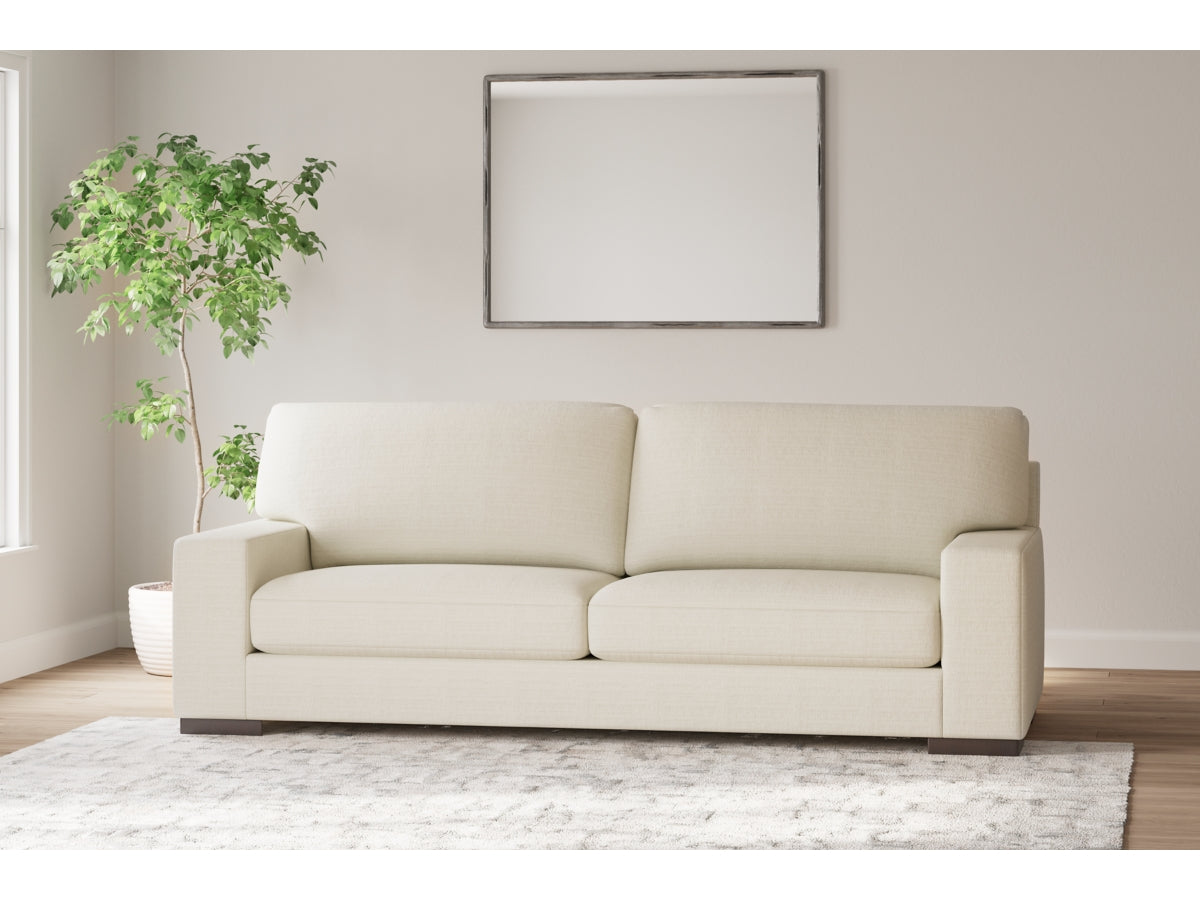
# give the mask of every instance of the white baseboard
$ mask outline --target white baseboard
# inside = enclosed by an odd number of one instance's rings
[[[1200,670],[1200,631],[1063,630],[1046,630],[1045,663],[1048,668],[1150,669],[1169,670]]]
[[[115,613],[108,613],[79,622],[0,643],[0,682],[4,682],[112,649],[117,646],[117,622]]]
[[[116,646],[124,648],[133,648],[134,644],[133,645],[128,607],[123,610],[115,614],[116,628]]]

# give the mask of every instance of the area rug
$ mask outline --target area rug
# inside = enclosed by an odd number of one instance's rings
[[[1114,849],[1121,848],[1133,751],[1130,744],[1029,742],[1017,758],[929,756],[920,740],[443,727],[269,724],[262,737],[182,736],[172,719],[108,718],[0,758],[0,848],[421,849],[929,848]]]

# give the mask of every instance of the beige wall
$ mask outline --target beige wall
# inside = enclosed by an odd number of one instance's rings
[[[49,235],[49,212],[61,199],[72,176],[93,159],[95,150],[112,144],[114,113],[114,53],[29,52],[30,121],[29,230],[31,264],[27,327],[29,457],[30,549],[0,553],[0,681],[113,647],[118,631],[114,613],[113,440],[101,420],[111,407],[113,356],[112,345],[85,346],[76,331],[91,305],[89,299],[70,296],[50,299],[44,265],[55,237]]]
[[[296,295],[291,311],[276,318],[274,346],[253,364],[222,361],[214,343],[194,360],[206,440],[236,421],[260,427],[272,402],[298,399],[581,398],[642,405],[661,400],[716,399],[1016,405],[1032,420],[1032,453],[1043,462],[1050,664],[1200,668],[1200,553],[1200,492],[1193,462],[1200,436],[1200,384],[1194,363],[1200,328],[1200,54],[755,52],[117,53],[116,132],[151,137],[168,130],[191,132],[222,153],[260,142],[286,174],[307,154],[332,158],[340,165],[310,222],[329,243],[325,261],[287,267]],[[827,70],[828,328],[814,331],[488,330],[481,326],[482,77],[488,73],[785,68]],[[117,436],[115,580],[103,595],[168,574],[171,539],[190,527],[189,454],[173,445],[143,445],[127,430]],[[117,341],[116,394],[124,399],[137,377],[173,371],[136,344]],[[89,415],[65,417],[46,452],[63,455],[64,441],[99,446]],[[244,519],[245,513],[224,500],[205,521],[209,526]],[[70,347],[72,366],[96,365]]]

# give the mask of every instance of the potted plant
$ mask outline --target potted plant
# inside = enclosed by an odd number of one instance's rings
[[[196,495],[192,532],[199,532],[206,498],[213,490],[253,506],[258,463],[257,434],[238,424],[213,453],[211,465],[206,465],[197,422],[196,392],[188,359],[188,336],[195,322],[205,315],[217,326],[225,359],[237,352],[248,358],[266,345],[269,312],[290,302],[290,289],[274,272],[276,263],[288,250],[304,257],[319,255],[325,246],[316,233],[301,228],[297,216],[305,206],[318,207],[315,195],[335,163],[308,157],[294,178],[280,180],[258,175],[271,159],[255,145],[220,161],[191,135],[162,134],[152,155],[139,149],[133,136],[104,153],[71,182],[65,200],[51,212],[52,226],[64,230],[78,222],[77,234],[56,248],[48,263],[52,295],[90,290],[109,274],[117,287],[102,296],[79,330],[93,342],[115,325],[130,333],[142,329],[164,356],[179,358],[183,387],[170,391],[159,386],[164,379],[138,381],[136,399],[113,410],[108,421],[136,425],[145,441],[160,433],[192,446]],[[138,657],[147,672],[169,675],[171,671],[171,604],[170,581],[130,588],[131,628]]]

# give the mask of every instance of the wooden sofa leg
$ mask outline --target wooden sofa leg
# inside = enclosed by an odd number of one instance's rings
[[[935,755],[977,755],[1000,756],[1020,756],[1024,740],[984,739],[928,738],[928,753]]]
[[[214,719],[180,718],[180,734],[235,735],[261,736],[263,731],[261,720]]]

